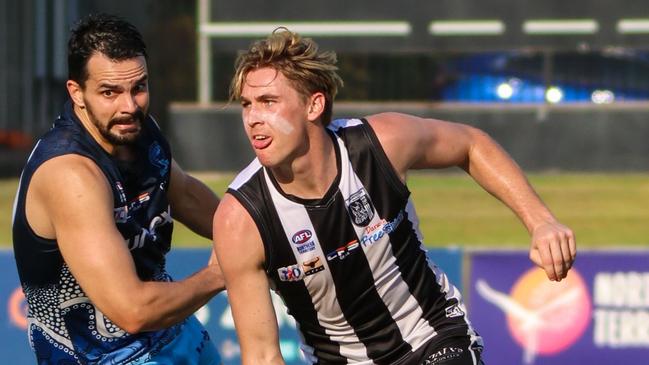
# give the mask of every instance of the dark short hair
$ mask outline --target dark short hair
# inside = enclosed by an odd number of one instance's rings
[[[117,16],[106,14],[91,14],[77,22],[71,32],[68,44],[68,78],[76,82],[83,87],[88,77],[87,64],[89,59],[95,52],[100,53],[112,60],[120,61],[142,56],[147,57],[146,46],[139,31],[131,24]]]

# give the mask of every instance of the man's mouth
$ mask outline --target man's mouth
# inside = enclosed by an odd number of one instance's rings
[[[125,132],[129,132],[134,131],[139,129],[139,121],[135,120],[123,120],[125,121],[119,121],[115,122],[112,126],[120,131]]]
[[[272,141],[272,138],[268,136],[262,135],[254,135],[252,138],[252,142],[253,148],[258,149],[263,149],[268,147]]]

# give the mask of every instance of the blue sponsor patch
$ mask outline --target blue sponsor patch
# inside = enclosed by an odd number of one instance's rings
[[[405,215],[403,209],[392,221],[386,222],[379,227],[372,227],[372,230],[365,230],[371,232],[364,235],[361,239],[361,244],[365,247],[373,244],[379,240],[386,235],[388,235],[394,231],[399,225],[403,220]]]
[[[315,250],[315,242],[313,241],[309,241],[305,243],[297,246],[297,249],[300,254],[303,254]]]

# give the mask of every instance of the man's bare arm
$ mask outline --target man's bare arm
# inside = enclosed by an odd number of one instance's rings
[[[170,182],[169,187],[168,196],[171,208],[172,216],[184,224],[194,232],[208,239],[212,239],[212,219],[219,202],[218,198],[209,187],[194,177],[186,173],[182,169],[175,161],[172,161]]]
[[[395,169],[404,182],[408,169],[437,168],[459,166],[469,173],[484,189],[503,202],[521,219],[531,236],[530,259],[545,270],[548,277],[552,280],[560,280],[566,276],[576,257],[576,246],[574,233],[569,229],[558,222],[533,189],[519,167],[501,147],[485,133],[475,128],[461,124],[422,118],[396,113],[386,113],[367,117]]]
[[[247,365],[280,364],[284,363],[280,353],[277,322],[270,295],[268,280],[263,268],[264,258],[264,251],[263,244],[256,225],[248,213],[232,195],[226,193],[214,217],[214,233],[215,250],[224,274],[230,302],[242,353],[242,364]]]
[[[92,161],[79,155],[64,155],[45,162],[36,172],[31,181],[27,197],[28,220],[32,226],[48,231],[49,226],[53,232],[36,233],[46,237],[52,235],[56,238],[62,255],[70,270],[90,300],[109,318],[120,327],[130,333],[164,328],[181,321],[203,305],[224,285],[217,265],[211,265],[184,280],[177,282],[143,282],[137,275],[134,263],[123,238],[115,225],[112,192],[104,175]]]

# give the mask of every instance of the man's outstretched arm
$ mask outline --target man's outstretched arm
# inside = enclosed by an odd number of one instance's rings
[[[556,219],[534,190],[517,164],[495,141],[482,131],[466,125],[396,113],[385,113],[368,117],[368,121],[375,131],[387,155],[396,171],[405,182],[407,170],[459,166],[469,173],[482,187],[509,207],[521,220],[531,235],[530,258],[534,263],[544,269],[549,279],[558,280],[564,279],[576,258],[576,246],[574,233]]]

